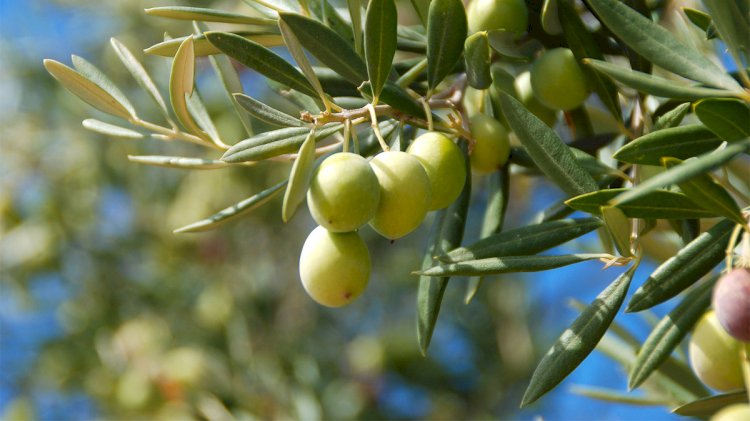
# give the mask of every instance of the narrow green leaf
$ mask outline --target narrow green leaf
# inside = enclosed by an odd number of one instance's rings
[[[173,156],[137,156],[129,155],[128,159],[132,162],[148,165],[173,168],[207,170],[225,168],[233,165],[223,161],[217,160],[197,158]]]
[[[716,279],[703,283],[694,289],[667,315],[659,321],[639,350],[635,363],[629,374],[629,390],[636,389],[668,358],[683,339],[692,329],[695,324],[704,313],[710,304],[712,288]]]
[[[712,171],[728,162],[738,155],[743,153],[750,149],[750,142],[739,142],[730,145],[723,149],[711,152],[685,162],[668,170],[658,174],[650,178],[639,185],[619,195],[611,201],[611,204],[618,206],[641,197],[661,187],[673,184],[678,184],[691,179],[699,175]]]
[[[725,97],[740,96],[741,92],[721,89],[706,88],[688,85],[645,73],[629,69],[625,67],[609,63],[601,60],[589,59],[584,59],[583,63],[591,66],[627,86],[652,95],[669,98],[692,100],[702,98]]]
[[[377,103],[382,89],[389,76],[393,59],[397,46],[397,11],[394,0],[370,0],[367,8],[364,32],[365,54],[369,80],[372,87],[373,103]]]
[[[496,234],[502,232],[509,201],[510,193],[510,166],[506,165],[500,169],[491,174],[487,178],[488,185],[487,190],[488,197],[480,233],[480,239],[484,239]],[[468,304],[472,299],[483,282],[483,277],[474,277],[469,280],[465,297],[465,302]]]
[[[724,259],[731,232],[735,225],[733,221],[723,220],[681,249],[677,254],[660,265],[636,291],[627,306],[626,312],[636,312],[650,308],[675,296],[693,284],[710,271]]]
[[[136,113],[133,106],[128,99],[122,92],[104,73],[91,63],[79,56],[72,55],[72,63],[78,72],[104,90],[108,93],[127,109],[130,115],[135,117]]]
[[[656,219],[679,219],[717,217],[714,212],[709,211],[694,202],[684,194],[665,190],[654,190],[638,198],[616,206],[628,217],[633,218]],[[602,190],[568,199],[565,203],[573,209],[597,215],[601,213],[601,207],[606,205],[613,199],[630,189],[624,188]]]
[[[194,85],[194,70],[195,62],[193,48],[193,41],[192,37],[188,37],[182,43],[174,57],[170,77],[170,83],[169,88],[172,107],[180,123],[190,132],[206,140],[210,140],[209,135],[200,128],[193,118],[189,111],[186,97],[192,96]]]
[[[710,99],[702,100],[694,104],[693,111],[702,123],[722,139],[730,142],[750,137],[750,108],[742,101],[734,99],[724,98],[718,99]]]
[[[730,54],[740,68],[745,67],[750,61],[750,26],[749,17],[746,10],[743,14],[738,1],[728,0],[704,0],[703,2],[712,19],[714,25],[724,43],[728,48]],[[739,0],[746,3],[746,0]]]
[[[536,164],[539,169],[543,171],[549,180],[557,185],[570,196],[574,196],[598,190],[596,182],[589,174],[578,165],[573,154],[552,129],[526,109],[519,101],[506,93],[501,92],[501,105],[503,113],[512,129]]]
[[[613,241],[618,252],[623,256],[628,257],[632,256],[630,239],[631,235],[631,225],[627,217],[622,210],[612,206],[602,206],[600,209],[606,227]]]
[[[309,132],[309,128],[303,127],[290,127],[262,133],[239,142],[231,147],[221,158],[223,161],[232,163],[250,161],[260,161],[275,156],[287,153],[292,153],[298,150],[306,138]],[[343,124],[337,123],[330,123],[316,130],[315,139],[323,139],[343,129]]]
[[[568,255],[540,256],[513,256],[489,258],[451,263],[431,267],[415,274],[430,276],[478,276],[520,272],[534,272],[547,270],[595,259],[612,258],[610,254],[570,254]]]
[[[317,93],[302,73],[281,57],[259,43],[246,39],[239,35],[221,32],[207,32],[205,34],[209,42],[225,54],[272,80],[280,83],[314,98],[318,97]]]
[[[592,352],[606,332],[620,308],[624,300],[637,265],[633,266],[621,275],[603,291],[597,297],[579,316],[548,351],[535,370],[522,400],[521,407],[531,404],[556,386],[563,380]]]
[[[152,79],[142,65],[127,47],[115,38],[111,38],[110,41],[113,48],[123,64],[141,87],[148,92],[148,93],[158,105],[160,110],[167,120],[171,122],[168,109],[162,96]]]
[[[319,22],[297,14],[280,13],[280,20],[287,24],[304,48],[323,63],[355,85],[359,85],[363,81],[367,79],[367,68],[365,63],[348,42],[335,32]]]
[[[475,89],[486,89],[490,87],[492,82],[492,76],[490,71],[491,53],[486,31],[482,31],[474,34],[466,38],[464,49],[464,57],[468,84]]]
[[[347,0],[347,4],[351,21],[354,40],[354,48],[358,56],[363,56],[363,37],[362,14],[362,4],[361,0]]]
[[[710,15],[702,11],[687,7],[683,7],[682,9],[685,14],[688,18],[690,22],[705,32],[708,30],[712,23],[712,20]]]
[[[667,30],[618,0],[589,0],[587,2],[602,22],[619,38],[640,55],[657,65],[680,76],[715,87],[735,91],[741,90],[740,85],[722,69],[705,57],[699,52],[682,44]]]
[[[566,219],[525,226],[493,234],[483,238],[471,245],[458,248],[438,257],[440,261],[450,263],[481,259],[490,257],[519,256],[531,255],[551,248],[577,238],[602,226],[602,221],[598,218],[584,218],[582,219]]]
[[[603,401],[630,405],[647,406],[667,406],[670,402],[664,399],[660,398],[645,396],[634,396],[631,394],[619,392],[618,391],[604,388],[596,388],[577,386],[573,386],[570,390],[572,393],[594,399]]]
[[[465,9],[462,0],[431,0],[428,13],[427,32],[428,87],[432,92],[442,80],[452,71],[462,54],[467,35],[467,21]]]
[[[206,8],[175,6],[167,6],[163,7],[157,7],[145,9],[145,13],[148,15],[173,19],[183,20],[243,24],[258,25],[275,25],[276,21],[272,19],[255,17],[213,9]]]
[[[465,183],[460,195],[436,220],[439,225],[439,234],[433,240],[437,246],[428,247],[428,251],[423,260],[423,268],[430,267],[435,253],[451,249],[460,245],[463,238],[471,194],[471,177],[466,177]],[[425,355],[429,346],[439,313],[445,289],[450,277],[440,277],[420,276],[417,298],[417,338],[422,354]],[[468,174],[470,170],[466,142],[461,142],[460,146],[464,155],[465,166]]]
[[[174,230],[175,233],[186,233],[199,232],[214,229],[223,224],[239,217],[243,216],[265,204],[279,194],[288,182],[285,180],[257,194],[220,211],[213,215],[207,218]]]
[[[579,62],[587,58],[602,60],[605,59],[596,41],[586,27],[572,4],[569,0],[554,0],[559,18],[559,22],[569,47]],[[591,88],[598,96],[614,118],[618,121],[622,120],[617,88],[610,79],[587,66],[581,66]]]
[[[285,45],[281,36],[274,28],[274,30],[258,31],[237,31],[232,33],[269,48],[281,46]],[[143,50],[147,54],[169,57],[173,57],[179,47],[186,37],[178,37],[180,38],[169,39]],[[204,33],[200,35],[194,35],[194,40],[195,56],[200,57],[218,54],[222,52],[208,41]]]
[[[430,0],[411,0],[412,5],[423,26],[426,28],[428,24],[428,16],[429,10]]]
[[[671,128],[679,126],[685,116],[690,112],[691,104],[689,103],[684,103],[667,112],[660,116],[654,124],[652,131],[658,131],[664,129]]]
[[[744,225],[746,222],[738,205],[730,194],[708,174],[702,174],[679,184],[680,189],[693,201],[708,210],[725,217],[738,223]],[[672,168],[682,163],[682,161],[676,158],[664,157],[661,162],[668,168]]]
[[[290,220],[305,197],[313,174],[315,157],[315,129],[312,129],[299,149],[298,155],[292,166],[287,187],[284,195],[282,207],[282,219],[285,223]]]
[[[700,123],[691,125],[667,128],[649,133],[638,138],[625,145],[613,154],[613,158],[622,161],[636,164],[655,165],[661,165],[661,158],[667,156],[683,159],[691,158],[716,149],[723,142],[713,132]]]
[[[542,27],[547,34],[554,35],[559,35],[563,33],[563,28],[560,21],[559,15],[558,0],[544,0],[542,7],[540,19]]]
[[[90,105],[103,112],[128,120],[132,117],[128,109],[110,94],[92,81],[88,79],[80,73],[57,61],[49,59],[45,59],[43,63],[47,71],[67,89],[74,94]]]
[[[111,124],[94,119],[87,119],[82,122],[83,127],[87,129],[104,135],[122,138],[133,139],[140,139],[144,137],[143,134],[134,130]]]
[[[330,0],[321,0],[317,1],[311,1],[310,8],[316,18],[328,28],[329,28],[346,41],[348,45],[352,46],[354,41],[353,31],[349,21],[345,20],[338,12],[338,9],[331,4]]]
[[[267,123],[284,127],[302,127],[305,123],[297,118],[276,109],[247,95],[240,93],[234,94],[234,98],[239,105],[251,115],[256,118]]]
[[[723,408],[730,405],[740,403],[748,403],[748,395],[746,391],[741,390],[739,391],[716,395],[699,399],[680,406],[672,410],[672,413],[679,415],[705,419],[710,417]]]
[[[197,89],[195,89],[192,95],[186,95],[185,100],[186,98],[187,107],[190,114],[196,123],[208,136],[214,143],[218,143],[220,138],[218,131],[205,106],[201,98]]]
[[[235,94],[241,94],[243,91],[243,87],[237,71],[234,67],[229,58],[223,55],[215,55],[208,57],[211,63],[213,68],[231,101],[240,120],[247,134],[253,135],[252,121],[249,115],[241,107],[234,97]]]
[[[405,90],[392,82],[386,82],[381,93],[381,100],[385,103],[409,115],[421,118],[426,117],[423,107]],[[373,98],[370,82],[364,82],[359,89],[363,96]],[[438,118],[434,116],[432,118]]]
[[[294,32],[283,19],[279,19],[278,25],[288,50],[302,71],[302,72],[321,100],[326,106],[326,110],[328,110],[330,103],[307,57],[304,52],[301,44]]]

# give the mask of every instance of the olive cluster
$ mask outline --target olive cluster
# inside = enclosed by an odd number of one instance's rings
[[[366,245],[357,232],[359,228],[368,223],[377,233],[391,240],[401,238],[416,229],[429,211],[445,208],[457,198],[465,182],[466,172],[464,157],[460,149],[451,139],[439,132],[428,132],[415,139],[406,151],[385,151],[368,160],[357,154],[346,152],[337,153],[324,160],[314,174],[307,195],[308,209],[319,226],[310,233],[303,246],[299,264],[300,277],[307,293],[320,304],[331,307],[343,306],[357,298],[364,290],[369,280],[371,265],[370,255]]]

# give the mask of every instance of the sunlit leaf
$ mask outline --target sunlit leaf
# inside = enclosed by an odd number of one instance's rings
[[[631,225],[627,217],[621,209],[611,206],[602,206],[600,209],[606,227],[620,255],[627,257],[632,257],[630,235],[631,237]]]
[[[581,219],[568,219],[548,222],[521,227],[489,235],[468,246],[458,248],[438,257],[441,262],[457,262],[504,256],[522,256],[535,254],[579,237],[602,226],[602,221],[598,218],[585,218]]]
[[[510,126],[538,167],[546,175],[549,180],[557,185],[570,196],[574,196],[598,190],[596,182],[589,174],[578,165],[573,154],[552,129],[526,109],[518,100],[504,92],[500,94],[502,111]]]
[[[715,32],[715,27],[712,22],[711,16],[701,11],[686,7],[681,8],[690,21],[692,23],[705,32],[707,39],[713,38],[717,35],[711,36],[708,34],[712,31]]]
[[[46,70],[68,90],[92,106],[103,112],[128,120],[132,117],[127,108],[105,90],[92,81],[88,79],[80,73],[57,61],[45,58],[44,63]]]
[[[639,350],[635,363],[629,374],[629,386],[631,390],[638,387],[669,357],[710,305],[712,288],[717,278],[711,281],[705,282],[694,289],[668,314],[659,321]]]
[[[373,102],[376,103],[391,71],[391,66],[397,45],[397,11],[394,0],[370,0],[367,8],[364,32],[365,54],[369,80],[372,88]]]
[[[232,33],[269,48],[284,45],[282,36],[275,30],[255,31],[238,31]],[[170,39],[154,45],[143,51],[147,54],[169,57],[173,57],[179,47],[186,37],[180,37],[178,38]],[[204,33],[199,35],[194,35],[194,52],[196,57],[200,57],[222,53],[221,51],[209,42]]]
[[[309,128],[303,127],[290,127],[257,134],[257,135],[239,142],[226,151],[221,160],[228,162],[258,161],[283,154],[296,152],[300,147],[306,138],[309,132]],[[343,129],[343,124],[337,123],[330,123],[319,128],[315,133],[315,139],[323,139]]]
[[[207,32],[205,34],[210,43],[227,55],[235,59],[246,66],[269,78],[307,95],[317,98],[318,96],[316,91],[302,73],[281,57],[264,46],[235,34],[220,32]]]
[[[467,21],[465,9],[461,0],[431,0],[428,13],[427,34],[428,86],[430,90],[434,90],[441,81],[452,71],[462,54],[467,34]]]
[[[597,70],[606,74],[622,84],[635,89],[652,95],[669,98],[693,100],[693,99],[718,97],[739,96],[740,92],[721,89],[706,88],[688,85],[645,73],[629,69],[625,67],[609,63],[601,60],[589,59],[585,59],[582,63],[592,66]]]
[[[239,93],[234,95],[234,98],[241,107],[254,117],[269,124],[285,127],[300,127],[305,124],[301,120],[270,106],[247,95]]]
[[[256,17],[207,8],[176,6],[166,6],[145,9],[145,13],[149,15],[173,19],[212,22],[259,25],[275,25],[276,21],[272,19]]]
[[[196,123],[208,136],[211,139],[216,143],[218,143],[220,138],[218,131],[203,102],[197,90],[194,90],[193,95],[186,95],[186,100],[188,111]]]
[[[475,276],[522,272],[534,272],[547,270],[595,259],[609,258],[613,256],[606,254],[569,254],[567,255],[537,256],[516,256],[498,257],[464,261],[455,263],[449,263],[432,267],[415,273],[420,275],[433,276]]]
[[[740,66],[747,65],[750,60],[750,17],[740,8],[739,3],[747,0],[702,0],[711,17],[712,21],[722,40],[727,47],[730,54]]]
[[[471,177],[466,177],[464,186],[460,195],[451,205],[439,214],[435,221],[437,233],[431,240],[423,260],[422,268],[428,268],[432,263],[434,255],[438,252],[452,249],[460,245],[463,238],[471,194]],[[417,339],[423,356],[427,352],[439,313],[445,289],[450,277],[442,277],[420,276],[417,294]],[[465,160],[466,172],[470,172],[466,143],[462,141],[461,146]]]
[[[739,84],[718,66],[697,51],[682,44],[668,30],[647,18],[618,0],[588,0],[588,4],[605,25],[634,51],[655,64],[667,70],[684,77],[713,87],[736,91],[742,90]]]
[[[288,50],[290,54],[298,65],[302,72],[321,100],[326,106],[326,110],[330,106],[325,93],[307,57],[304,52],[301,44],[296,34],[283,19],[279,19],[278,24]]]
[[[727,141],[734,141],[750,137],[750,108],[742,101],[734,99],[723,98],[721,99],[708,99],[699,101],[694,105],[693,110],[702,123],[721,138]]]
[[[626,312],[635,312],[650,308],[675,296],[696,282],[710,271],[723,260],[730,236],[735,223],[729,220],[723,220],[681,249],[677,254],[660,265],[636,291],[628,304]]]
[[[127,47],[115,38],[111,38],[110,41],[115,51],[125,67],[126,67],[133,77],[149,94],[154,100],[165,117],[170,120],[169,112],[162,96],[152,79],[142,65]]]
[[[674,409],[672,412],[679,415],[700,418],[709,418],[724,407],[739,403],[748,403],[748,396],[747,392],[743,390],[717,395],[699,399],[685,404]]]
[[[286,223],[291,219],[299,205],[304,201],[312,176],[314,168],[315,154],[315,130],[312,129],[298,151],[298,155],[294,162],[290,173],[289,180],[284,196],[282,206],[282,220]]]
[[[346,20],[339,14],[338,9],[331,4],[330,0],[320,0],[316,1],[310,1],[310,7],[311,11],[319,20],[322,23],[328,28],[332,30],[338,35],[345,40],[348,45],[352,46],[354,41],[353,31],[349,21]]]
[[[629,218],[661,219],[681,219],[714,217],[718,215],[698,205],[685,195],[680,193],[664,190],[654,190],[636,199],[616,206]],[[602,190],[572,198],[564,202],[571,208],[596,215],[601,213],[600,207],[607,205],[612,199],[629,190],[624,188]]]
[[[531,404],[556,386],[576,368],[594,349],[606,331],[622,305],[637,265],[633,265],[604,290],[597,297],[579,316],[561,336],[545,355],[535,370],[522,400],[521,407]]]
[[[94,119],[87,119],[82,122],[83,127],[87,129],[104,135],[122,138],[133,139],[140,139],[144,137],[143,134],[134,130],[122,127]]]
[[[490,70],[491,56],[491,52],[486,32],[478,32],[466,38],[464,52],[467,81],[470,86],[476,89],[485,89],[489,88],[492,82],[492,76]]]
[[[223,55],[212,55],[209,59],[226,92],[234,106],[236,113],[240,120],[248,135],[253,135],[252,121],[249,115],[241,107],[234,97],[235,94],[241,94],[244,90],[238,73],[232,64],[229,58]]]
[[[685,159],[701,155],[717,148],[723,142],[713,132],[701,124],[690,125],[668,128],[652,132],[635,139],[618,150],[613,156],[616,160],[638,164],[653,165],[661,165],[661,158],[667,156]]]
[[[641,396],[635,396],[632,394],[604,388],[596,388],[580,386],[574,386],[569,390],[575,394],[602,401],[629,405],[648,406],[661,406],[668,405],[669,401],[657,397]]]
[[[231,164],[219,160],[173,156],[149,156],[129,155],[128,159],[132,162],[148,165],[173,168],[188,169],[208,170],[229,167]]]
[[[186,97],[191,96],[194,88],[194,81],[195,63],[193,51],[193,41],[191,37],[187,37],[183,42],[174,57],[170,77],[170,81],[169,90],[172,107],[180,123],[190,132],[200,137],[208,140],[209,136],[198,125],[193,118],[189,111]]]
[[[679,184],[680,189],[693,201],[708,210],[741,224],[746,224],[745,220],[739,207],[731,195],[708,174],[702,174]],[[661,162],[668,168],[672,168],[682,163],[682,161],[676,158],[664,157]]]
[[[362,0],[347,0],[347,4],[350,16],[350,20],[352,25],[352,31],[354,39],[354,44],[355,50],[360,57],[363,53],[363,36],[362,13]]]

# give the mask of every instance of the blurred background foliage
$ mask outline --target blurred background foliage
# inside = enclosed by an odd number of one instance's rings
[[[308,298],[298,280],[297,263],[302,243],[315,224],[305,210],[284,226],[280,219],[280,198],[242,219],[209,233],[174,235],[171,230],[204,217],[282,180],[290,169],[288,164],[264,163],[250,169],[190,172],[128,163],[127,154],[197,155],[196,147],[153,140],[115,141],[85,130],[79,122],[90,116],[107,119],[63,89],[41,67],[43,57],[69,62],[69,54],[77,54],[98,65],[120,86],[144,116],[160,122],[159,112],[118,61],[107,40],[113,35],[135,52],[162,40],[164,32],[177,36],[191,32],[190,23],[145,17],[142,8],[179,2],[63,0],[0,1],[0,289],[0,413],[7,419],[249,419],[427,418],[432,419],[522,418],[583,419],[672,418],[665,409],[635,409],[593,401],[571,394],[566,385],[581,383],[625,389],[626,377],[608,359],[595,354],[558,389],[532,408],[516,409],[533,367],[554,339],[576,315],[566,304],[569,296],[587,302],[617,274],[600,272],[598,264],[583,264],[534,276],[509,275],[485,284],[470,305],[464,305],[464,281],[458,277],[449,286],[432,345],[426,358],[420,355],[415,338],[416,278],[408,274],[419,267],[429,224],[393,245],[364,228],[375,268],[365,295],[344,309],[325,309]],[[535,211],[560,198],[554,189],[522,177],[513,181],[508,227],[528,223]],[[201,93],[225,138],[241,139],[241,129],[206,60],[198,60]],[[476,178],[467,241],[477,237],[486,200],[481,187],[487,180]],[[164,92],[170,60],[138,54]],[[262,79],[243,73],[244,89],[260,97],[269,91]],[[233,9],[246,7],[239,1],[183,1],[178,4]],[[622,318],[642,339],[649,327],[639,316],[627,315]],[[578,251],[596,247],[594,234],[564,247]]]

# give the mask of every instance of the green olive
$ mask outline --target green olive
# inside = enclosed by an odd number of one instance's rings
[[[428,210],[431,199],[431,189],[429,176],[420,162],[417,158],[405,152],[391,151],[378,154],[370,163],[377,177],[381,187],[380,202],[377,211],[370,224],[376,232],[387,238],[392,240],[402,237],[415,229],[420,225]]]
[[[466,169],[463,154],[457,145],[446,136],[437,132],[428,132],[416,138],[409,147],[407,152],[419,159],[427,173],[430,181],[432,195],[428,209],[433,210],[445,208],[453,202],[459,195],[463,187],[466,176]]]
[[[520,102],[533,114],[550,127],[554,127],[557,117],[557,111],[546,106],[539,101],[534,95],[531,85],[531,77],[530,72],[526,71],[518,75],[513,83]]]
[[[556,48],[545,52],[534,62],[530,73],[531,85],[534,93],[541,103],[552,109],[570,110],[578,107],[585,101],[589,94],[589,89],[584,75],[571,50],[564,48]]]
[[[347,232],[352,231],[362,226],[374,216],[380,197],[380,187],[373,171],[366,159],[354,153],[343,152],[332,155],[323,161],[312,178],[307,196],[308,206],[315,222],[333,232]]]
[[[469,123],[470,130],[474,138],[475,142],[470,158],[471,165],[474,170],[480,173],[491,173],[506,164],[510,154],[510,146],[508,133],[501,123],[489,116],[484,114],[478,114],[471,117]]]
[[[750,420],[750,405],[745,403],[739,403],[730,405],[723,408],[712,416],[709,421],[745,421]]]
[[[469,33],[474,33],[479,31],[502,30],[512,32],[518,35],[526,32],[528,24],[528,10],[524,0],[473,0],[468,7],[467,14]]]
[[[741,343],[728,335],[721,326],[714,312],[710,311],[703,316],[694,328],[689,345],[689,353],[691,366],[696,375],[708,386],[721,391],[727,391],[744,387],[741,371],[740,354]]]
[[[340,307],[350,303],[364,291],[369,279],[371,267],[370,255],[367,246],[356,232],[340,233],[331,232],[319,225],[308,236],[303,246],[300,257],[299,268],[300,277],[304,288],[311,298],[322,305],[330,307]]]

